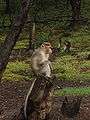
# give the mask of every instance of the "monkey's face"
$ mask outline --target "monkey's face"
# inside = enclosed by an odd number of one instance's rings
[[[48,42],[46,42],[41,45],[41,46],[44,50],[46,54],[51,54],[52,52],[52,47],[50,43]]]

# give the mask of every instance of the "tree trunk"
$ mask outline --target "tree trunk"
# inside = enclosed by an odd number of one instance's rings
[[[70,0],[70,2],[72,9],[72,23],[71,24],[72,28],[78,28],[79,23],[80,11],[81,4],[81,0]]]
[[[30,4],[30,0],[22,0],[21,2],[21,6],[20,15],[18,15],[12,25],[10,33],[8,34],[4,42],[0,47],[0,80],[1,80],[3,72],[4,72],[7,64],[9,60],[9,57],[13,48],[15,45],[19,36],[19,34],[20,34],[25,22],[27,19],[27,17],[29,9]]]
[[[35,21],[33,24],[32,22],[30,27],[29,34],[29,46],[28,50],[34,50],[34,44],[36,40],[36,34],[35,36],[36,32],[36,26]],[[32,27],[31,28],[31,26],[32,26]]]

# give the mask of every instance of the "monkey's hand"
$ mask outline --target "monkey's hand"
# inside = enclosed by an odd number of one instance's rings
[[[41,69],[47,65],[48,63],[49,65],[49,61],[48,60],[41,62],[39,65],[40,69]]]
[[[42,65],[49,64],[49,61],[47,60],[44,61],[40,63]]]
[[[50,67],[52,73],[53,70],[52,63],[49,61],[48,60],[49,64]]]

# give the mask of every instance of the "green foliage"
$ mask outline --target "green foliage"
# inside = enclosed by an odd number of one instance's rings
[[[61,90],[56,90],[54,94],[56,95],[54,96],[59,96],[72,95],[90,95],[90,87],[81,87],[77,88],[69,87],[70,88],[65,88]]]
[[[5,0],[0,0],[0,14],[3,14],[4,16],[5,12],[9,13],[10,11],[10,14],[17,14],[19,12],[20,8],[20,4],[21,0],[9,0],[9,11],[5,11],[6,7],[6,3]]]
[[[47,33],[46,33],[42,31],[42,32],[37,33],[37,36],[36,47],[40,46],[42,43],[48,41],[49,36],[49,32]]]
[[[90,13],[89,15],[90,11],[89,13],[90,9],[90,1],[88,0],[84,0],[86,1],[82,0],[82,1],[81,14],[85,17],[87,18],[87,16],[90,20]]]
[[[5,6],[5,1],[4,0],[0,0],[0,15],[4,13],[4,11],[6,4]]]

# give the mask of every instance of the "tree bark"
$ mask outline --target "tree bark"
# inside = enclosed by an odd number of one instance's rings
[[[75,27],[77,28],[79,23],[80,13],[81,4],[81,0],[70,0],[70,4],[72,8],[72,23],[71,24],[72,28],[76,28]]]
[[[4,72],[7,64],[9,60],[9,55],[10,57],[11,52],[17,41],[23,27],[25,22],[26,22],[28,15],[27,17],[28,14],[30,3],[31,0],[22,0],[21,3],[21,7],[20,14],[17,16],[12,25],[10,33],[8,34],[4,42],[0,47],[0,80],[1,80],[3,72]]]
[[[34,21],[33,24],[32,22],[29,30],[29,45],[28,50],[34,50],[34,44],[36,40],[36,34],[35,36],[36,32],[36,25]]]
[[[43,77],[44,76],[38,76],[36,79],[35,81],[34,79],[33,86],[31,86],[26,98],[24,109],[24,112],[25,118],[28,118],[28,120],[45,120],[46,116],[50,113],[52,102],[51,97],[53,93],[53,84],[51,79]]]

